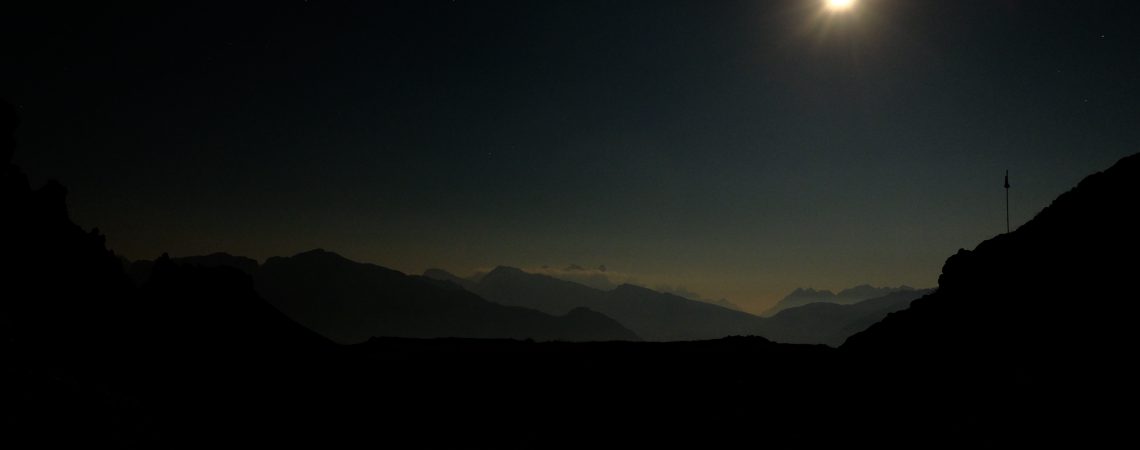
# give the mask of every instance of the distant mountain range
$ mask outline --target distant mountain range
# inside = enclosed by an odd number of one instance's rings
[[[890,287],[876,287],[869,285],[861,285],[842,290],[837,294],[829,290],[817,290],[809,288],[798,288],[761,315],[765,317],[771,317],[783,310],[815,303],[831,303],[843,305],[848,305],[871,299],[882,297],[898,292],[914,292],[914,288],[908,286]]]
[[[339,343],[360,343],[371,337],[452,337],[585,341],[627,340],[676,341],[715,339],[737,335],[754,335],[785,343],[840,345],[848,337],[928,292],[904,288],[877,288],[861,286],[836,293],[799,289],[787,297],[798,300],[814,296],[832,300],[787,308],[766,319],[735,309],[626,284],[607,291],[541,274],[503,266],[476,277],[462,278],[441,269],[428,269],[423,276],[411,276],[375,265],[355,262],[325,250],[314,250],[289,257],[272,257],[262,266],[253,259],[221,253],[171,259],[178,264],[207,267],[231,267],[252,276],[258,293],[289,317]],[[140,285],[148,280],[154,262],[143,260],[128,264],[125,271]],[[854,299],[883,292],[894,293],[861,302]]]
[[[840,345],[847,337],[881,319],[891,312],[907,307],[910,301],[928,292],[905,288],[879,288],[861,286],[823,297],[831,302],[790,307],[770,318],[762,318],[738,310],[626,284],[607,291],[541,274],[529,273],[512,267],[499,267],[484,275],[472,279],[459,277],[440,269],[429,269],[423,275],[465,288],[489,300],[506,305],[522,306],[557,315],[584,306],[613,318],[646,340],[660,341],[715,339],[733,335],[760,335],[777,342]],[[807,298],[805,290],[796,290],[790,298]],[[872,295],[870,300],[855,300]]]
[[[609,291],[605,291],[545,275],[529,273],[511,267],[497,267],[468,289],[484,298],[500,304],[531,308],[551,314],[562,314],[575,308],[586,307],[616,320],[644,339],[655,341],[712,339],[733,335],[752,335],[760,326],[761,318],[738,311],[626,284]],[[424,274],[451,281],[457,277],[434,271]]]
[[[355,262],[324,250],[314,250],[288,258],[278,257],[267,260],[254,276],[255,284],[268,300],[288,315],[339,342],[361,342],[372,336],[418,337],[467,337],[581,341],[638,340],[638,336],[602,314],[578,306],[555,316],[524,308],[505,306],[487,301],[465,290],[427,278],[411,276],[375,265]]]
[[[423,338],[446,337],[491,338],[578,341],[635,340],[641,339],[617,322],[597,312],[577,306],[555,316],[526,308],[506,306],[487,301],[455,284],[425,277],[411,276],[376,265],[354,262],[334,253],[318,249],[293,256],[269,258],[262,266],[252,259],[223,253],[173,259],[180,264],[213,267],[229,266],[250,274],[257,290],[267,301],[297,322],[339,343],[360,343],[372,337],[400,337]],[[130,264],[127,271],[139,283],[149,278],[150,261],[137,261]]]
[[[828,302],[820,302],[789,308],[782,310],[764,322],[763,336],[776,342],[804,344],[824,344],[837,347],[843,344],[847,338],[865,329],[893,312],[905,309],[915,300],[932,292],[932,290],[902,290],[879,297],[848,304]]]

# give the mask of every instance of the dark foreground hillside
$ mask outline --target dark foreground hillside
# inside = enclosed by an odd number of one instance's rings
[[[1130,356],[1136,353],[1136,295],[1130,281],[1140,269],[1140,219],[1135,210],[1140,201],[1140,154],[1124,158],[1103,172],[1086,177],[1077,187],[1060,196],[1021,228],[979,244],[974,250],[961,250],[946,261],[935,293],[914,301],[909,309],[897,312],[846,341],[843,350],[860,359],[879,362],[909,361],[924,376],[955,380],[956,404],[988,405],[975,407],[985,421],[1019,434],[1044,433],[1055,438],[1085,441],[1128,430],[1132,425],[1109,404],[1135,400],[1137,372]]]
[[[774,344],[758,337],[667,343],[537,343],[510,340],[376,339],[353,346],[339,346],[293,322],[259,297],[249,276],[241,271],[159,260],[147,284],[136,288],[97,232],[86,232],[68,220],[63,187],[55,183],[32,190],[19,169],[5,161],[0,198],[6,219],[0,223],[5,262],[0,319],[0,382],[4,448],[372,448],[641,448],[686,446],[697,448],[944,447],[951,448],[1022,447],[1045,443],[1089,446],[1128,437],[1127,413],[1115,414],[1133,398],[1134,383],[1125,367],[1134,340],[1128,331],[1131,259],[1114,266],[1109,257],[1136,254],[1135,227],[1124,215],[1135,202],[1140,169],[1134,156],[1086,182],[1020,230],[948,261],[939,291],[852,340],[842,349]],[[1041,287],[1030,297],[1013,295],[1031,281]],[[992,309],[995,315],[959,314],[958,302],[973,311]],[[11,140],[4,140],[4,155],[11,155]],[[1016,265],[1023,274],[1004,277]]]

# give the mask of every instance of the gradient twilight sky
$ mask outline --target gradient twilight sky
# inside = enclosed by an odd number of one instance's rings
[[[860,0],[848,14],[826,14],[822,0],[679,1],[472,1],[333,2],[297,0],[238,5],[228,2],[56,5],[40,2],[0,18],[5,46],[0,95],[17,105],[24,120],[16,159],[37,183],[55,177],[70,188],[73,217],[81,224],[105,232],[111,247],[133,259],[224,251],[263,259],[318,247],[413,274],[437,266],[462,274],[503,264],[526,268],[605,265],[617,276],[652,287],[671,285],[761,311],[797,286],[838,289],[857,284],[934,286],[945,258],[1004,230],[1002,171],[1011,170],[1013,223],[1022,223],[1083,177],[1140,148],[1140,8],[1133,1],[925,0]]]

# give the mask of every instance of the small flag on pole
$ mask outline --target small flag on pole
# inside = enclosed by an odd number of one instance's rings
[[[1007,235],[1010,231],[1011,227],[1010,228],[1009,207],[1009,190],[1010,186],[1009,181],[1008,170],[1006,170],[1005,175],[1004,183],[1006,202],[1006,211],[1007,231]]]

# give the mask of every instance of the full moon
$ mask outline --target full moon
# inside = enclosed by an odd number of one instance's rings
[[[851,9],[855,4],[857,0],[825,0],[826,7],[830,10],[835,11],[843,11]]]

